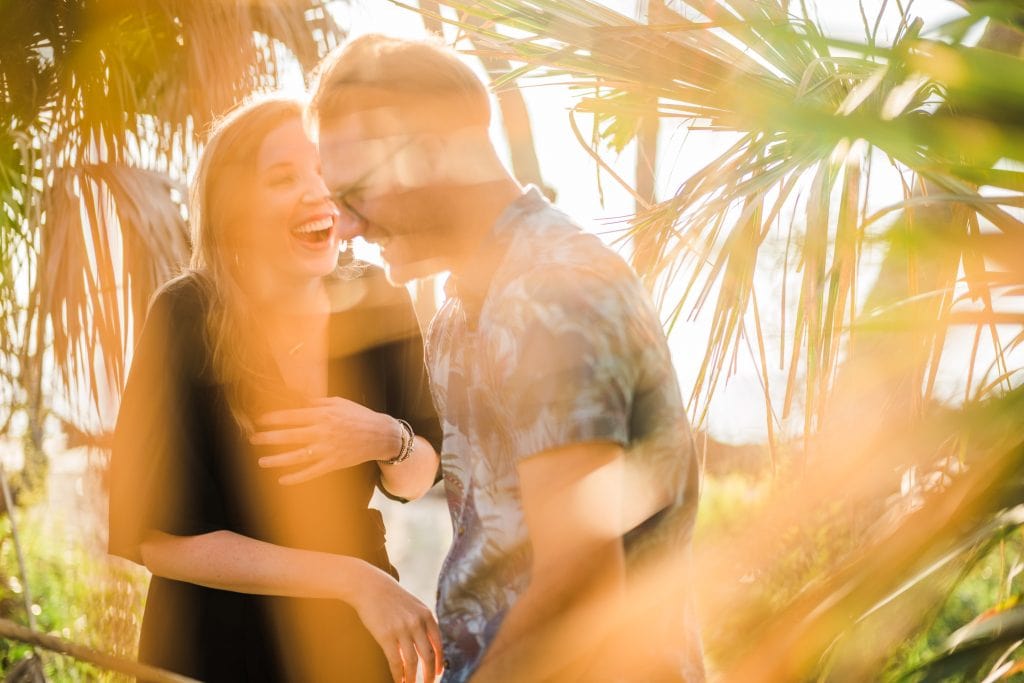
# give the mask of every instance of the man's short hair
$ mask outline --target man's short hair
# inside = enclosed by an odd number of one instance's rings
[[[309,108],[312,118],[322,125],[352,113],[382,106],[412,107],[408,110],[425,114],[423,107],[432,105],[445,112],[439,125],[453,129],[470,125],[488,126],[490,118],[490,105],[487,88],[473,70],[462,61],[455,52],[436,41],[402,39],[379,34],[367,34],[354,39],[336,49],[321,62],[315,89]]]

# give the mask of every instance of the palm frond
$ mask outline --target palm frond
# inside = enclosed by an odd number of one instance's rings
[[[857,538],[845,561],[788,605],[746,610],[747,651],[720,656],[730,680],[792,680],[857,670],[855,677],[874,678],[901,640],[928,621],[936,591],[948,589],[956,562],[967,563],[1015,523],[1005,511],[1023,503],[1017,476],[1024,436],[1008,416],[1019,415],[1021,335],[1002,331],[1024,322],[1011,297],[1024,292],[1024,267],[1016,244],[1024,233],[1021,167],[1024,162],[1024,64],[1019,6],[1012,1],[963,3],[969,14],[930,32],[899,3],[890,43],[878,41],[883,17],[864,16],[864,40],[827,36],[805,10],[792,15],[789,3],[771,0],[681,0],[654,4],[647,24],[587,0],[475,1],[452,1],[460,30],[474,32],[475,55],[501,57],[516,65],[507,81],[531,74],[570,82],[578,95],[573,112],[593,115],[595,134],[586,142],[595,158],[634,143],[645,116],[727,135],[716,156],[657,203],[639,202],[628,239],[645,246],[645,276],[671,320],[707,316],[711,334],[692,390],[690,410],[700,421],[742,354],[749,354],[761,380],[775,472],[799,472],[798,489],[784,488],[743,535],[703,547],[707,614],[729,614],[749,591],[745,577],[769,574],[778,567],[778,538],[835,509],[883,515],[914,499],[921,509],[866,532],[863,518],[840,527]],[[940,369],[951,362],[963,363],[966,386],[962,409],[939,409],[935,397]],[[906,615],[870,639],[853,622],[889,602],[907,605]],[[923,498],[899,493],[899,475],[920,469],[940,477]],[[974,332],[974,350],[964,359],[948,341],[958,327]],[[771,376],[781,370],[787,380],[782,404],[773,405]],[[804,417],[799,441],[781,429],[795,413]],[[981,362],[981,341],[993,349],[994,360]],[[980,40],[968,43],[973,28],[985,25]],[[925,571],[945,557],[942,571]],[[856,654],[870,640],[873,654]],[[766,348],[774,335],[778,355]]]
[[[9,251],[26,260],[21,270],[40,309],[26,312],[27,302],[5,289],[4,327],[52,328],[52,356],[65,387],[82,380],[98,413],[104,389],[120,390],[124,361],[153,290],[180,266],[188,249],[182,187],[210,122],[251,92],[278,85],[288,58],[308,69],[344,36],[321,0],[206,4],[169,0],[98,6],[77,2],[59,4],[30,0],[7,8],[0,36],[0,118],[10,126],[0,145],[0,226],[3,232],[5,286],[11,283]],[[41,362],[50,334],[21,334],[17,357]],[[30,164],[20,158],[30,150]]]

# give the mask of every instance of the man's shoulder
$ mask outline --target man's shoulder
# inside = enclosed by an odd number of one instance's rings
[[[533,235],[510,249],[506,262],[496,274],[487,298],[487,308],[494,312],[522,306],[560,308],[567,311],[603,310],[610,314],[624,314],[647,298],[636,274],[620,256],[596,237],[570,226]]]
[[[619,254],[596,235],[585,230],[580,223],[556,207],[546,204],[527,216],[515,227],[504,262],[495,276],[497,280],[507,280],[530,273],[542,274],[548,271],[561,271],[587,277],[605,275],[604,279],[620,281],[636,280],[635,273]]]

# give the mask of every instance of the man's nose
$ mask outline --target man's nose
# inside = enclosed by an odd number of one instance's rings
[[[356,237],[365,235],[367,225],[365,220],[360,216],[344,207],[341,207],[335,223],[339,239],[346,240],[350,240]]]

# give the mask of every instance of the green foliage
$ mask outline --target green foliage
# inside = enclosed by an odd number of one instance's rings
[[[0,314],[0,393],[12,409],[0,418],[0,434],[8,432],[13,412],[27,412],[30,422],[41,422],[48,406],[42,399],[45,366],[73,399],[73,413],[61,417],[92,429],[105,418],[104,397],[117,394],[123,383],[124,360],[142,323],[151,293],[187,261],[189,243],[184,214],[184,184],[210,122],[251,93],[276,86],[281,75],[279,56],[288,53],[308,70],[343,34],[320,0],[208,6],[184,1],[145,0],[131,3],[50,2],[45,0],[2,2],[3,21],[0,25]],[[80,397],[91,398],[92,415]]]
[[[49,461],[43,449],[38,446],[30,434],[26,434],[21,440],[21,444],[24,460],[23,467],[8,478],[14,505],[20,507],[27,507],[39,502],[45,494],[47,475],[49,471]]]
[[[810,585],[837,571],[856,547],[865,541],[866,523],[853,521],[868,514],[866,510],[853,510],[839,500],[799,520],[776,524],[762,523],[774,496],[800,496],[800,481],[794,477],[787,485],[765,473],[755,477],[735,475],[705,477],[696,531],[695,544],[697,555],[713,544],[741,535],[743,530],[754,524],[770,539],[772,561],[759,568],[752,563],[739,566],[726,576],[739,578],[733,586],[715,588],[722,592],[743,594],[743,607],[718,614],[714,619],[705,619],[704,630],[705,647],[709,657],[717,666],[726,668],[743,654],[750,642],[737,641],[736,633],[756,633],[764,616],[779,611],[792,602]]]
[[[965,629],[987,624],[991,626],[997,616],[1017,611],[1024,588],[1020,572],[1024,549],[1021,533],[1017,530],[990,546],[950,589],[929,628],[904,644],[893,656],[885,673],[885,680],[898,681],[944,680],[969,681],[984,677],[983,669],[990,669],[999,653],[1018,649],[1012,646],[1014,634],[1005,629],[1002,635],[1009,636],[1000,648],[998,639],[991,639],[996,656],[983,653],[981,648],[963,648],[970,645]],[[971,657],[959,656],[955,658],[946,656],[954,642],[959,643],[955,649],[962,655],[970,653]]]
[[[824,33],[802,3],[777,0],[686,0],[647,3],[646,17],[625,16],[591,0],[446,2],[461,11],[455,24],[476,35],[477,52],[521,63],[508,80],[533,73],[572,82],[579,95],[573,116],[593,115],[593,151],[618,150],[633,141],[645,116],[728,134],[715,157],[658,204],[637,210],[631,236],[656,248],[657,257],[635,262],[677,316],[710,313],[711,332],[690,405],[697,422],[742,353],[754,359],[766,388],[780,369],[787,375],[783,400],[764,390],[775,484],[741,515],[747,524],[703,522],[697,555],[709,632],[709,649],[729,680],[870,680],[926,662],[931,673],[954,667],[983,678],[993,664],[992,653],[1017,633],[1013,607],[963,632],[957,648],[944,639],[978,614],[986,580],[971,568],[988,566],[986,550],[1019,527],[1024,441],[1020,351],[1024,318],[1013,297],[1024,291],[1024,198],[1024,39],[1018,2],[962,2],[966,16],[927,32],[908,3],[882,3],[879,17],[864,16],[864,40],[838,40]],[[950,363],[963,370],[967,392],[952,406],[937,406],[935,377]],[[802,417],[799,456],[786,457],[782,426]],[[710,519],[727,519],[719,494],[726,485],[709,479]],[[974,347],[968,353],[946,342],[958,328],[975,332]],[[778,243],[786,246],[780,263],[765,257]],[[896,190],[894,203],[880,204],[878,190]],[[994,362],[979,359],[982,340],[994,351]],[[890,43],[878,40],[883,20]],[[773,270],[771,287],[758,275]]]
[[[108,558],[94,548],[75,540],[48,522],[34,515],[27,515],[20,531],[28,566],[28,587],[31,592],[34,616],[38,630],[102,651],[134,659],[147,580],[145,572]],[[23,591],[8,523],[6,517],[0,525],[0,576],[5,577],[0,589],[0,616],[27,625],[28,621],[23,604]],[[46,675],[52,681],[125,681],[123,677],[71,658],[41,651]],[[30,653],[29,645],[2,639],[0,643],[0,671],[5,671]]]

